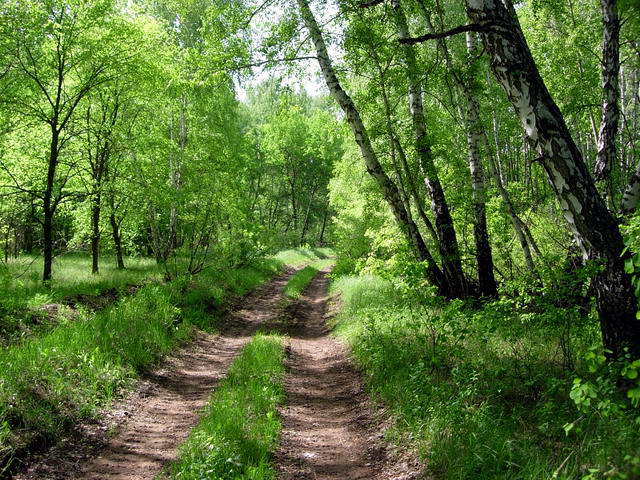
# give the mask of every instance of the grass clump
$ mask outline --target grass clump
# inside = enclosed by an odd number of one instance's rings
[[[284,294],[291,299],[295,299],[299,298],[304,290],[307,286],[319,272],[321,270],[333,264],[335,262],[331,259],[323,259],[316,261],[297,272],[290,278],[284,289]]]
[[[284,399],[283,381],[284,375],[284,345],[281,337],[258,334],[244,348],[231,367],[227,377],[211,398],[198,425],[180,449],[179,460],[167,469],[167,475],[174,479],[235,479],[268,480],[275,479],[275,472],[271,464],[271,459],[281,427],[276,408]]]
[[[572,309],[528,309],[516,303],[521,299],[503,299],[470,309],[459,301],[446,304],[420,300],[398,279],[384,280],[375,276],[337,278],[331,288],[340,294],[343,307],[337,319],[336,333],[349,341],[356,359],[366,374],[369,387],[374,396],[385,402],[397,418],[396,427],[389,434],[394,442],[410,444],[419,451],[433,477],[445,479],[573,479],[636,478],[640,475],[639,424],[638,409],[617,407],[626,399],[617,399],[614,384],[605,396],[602,372],[590,373],[590,364],[581,360],[597,338],[597,322],[591,326]],[[583,408],[579,412],[573,400],[585,392]],[[582,391],[573,383],[576,376],[581,377]]]
[[[36,443],[41,444],[54,440],[76,421],[94,415],[98,408],[109,402],[117,391],[133,379],[136,371],[152,363],[189,335],[190,325],[178,322],[179,311],[172,302],[173,296],[169,286],[147,286],[132,297],[122,300],[110,309],[74,322],[60,325],[41,337],[35,337],[0,351],[0,433],[4,436],[3,449],[0,464],[8,464],[12,455],[30,447]]]

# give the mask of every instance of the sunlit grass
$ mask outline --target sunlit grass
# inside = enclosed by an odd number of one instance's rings
[[[34,328],[39,329],[46,328],[51,319],[51,311],[41,308],[46,305],[71,301],[82,296],[99,296],[108,291],[117,292],[114,297],[125,291],[129,285],[140,285],[146,282],[159,281],[163,276],[153,260],[144,258],[126,258],[127,270],[118,270],[112,258],[104,256],[101,266],[101,273],[97,275],[91,274],[91,259],[88,255],[74,254],[57,257],[54,264],[54,278],[48,285],[44,285],[41,280],[42,268],[42,257],[25,256],[10,260],[0,275],[0,344],[13,341],[27,334],[31,334]],[[62,320],[64,315],[59,315],[54,324]]]
[[[288,298],[296,299],[300,297],[307,286],[320,271],[334,264],[334,259],[323,259],[321,260],[317,260],[295,273],[289,280],[284,289],[284,293]]]
[[[271,480],[276,477],[271,461],[281,427],[276,408],[284,399],[283,381],[284,373],[284,348],[282,338],[275,336],[258,334],[244,348],[231,367],[227,377],[211,397],[198,425],[191,433],[188,439],[180,448],[179,460],[167,469],[167,475],[174,479],[197,480],[208,478],[222,480],[248,479],[255,480]]]
[[[284,267],[280,262],[268,258],[234,271],[208,270],[197,276],[179,279],[170,283],[150,283],[131,295],[122,297],[112,306],[97,312],[82,310],[74,312],[75,317],[0,350],[0,471],[20,450],[53,442],[77,421],[94,415],[112,400],[115,394],[133,381],[139,371],[147,368],[188,338],[195,327],[213,331],[228,303],[271,278]],[[75,286],[83,289],[87,284],[80,281]],[[69,286],[65,286],[71,294],[76,292]]]
[[[333,250],[329,248],[297,248],[282,251],[272,257],[273,258],[286,264],[293,267],[297,267],[318,260],[332,258],[334,254]]]

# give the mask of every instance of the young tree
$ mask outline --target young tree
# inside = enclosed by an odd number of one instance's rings
[[[112,1],[87,2],[83,0],[63,3],[47,0],[34,0],[29,2],[14,4],[4,13],[10,35],[7,39],[7,54],[12,66],[9,77],[21,85],[20,91],[9,101],[23,121],[31,124],[47,126],[48,134],[47,150],[44,154],[46,175],[44,185],[34,188],[23,188],[15,175],[11,174],[15,188],[25,191],[41,201],[43,216],[43,245],[44,265],[42,279],[46,282],[51,279],[54,248],[54,219],[56,211],[62,202],[74,194],[65,190],[68,182],[77,172],[72,164],[60,171],[60,167],[64,150],[77,133],[71,126],[81,103],[92,91],[110,78],[110,69],[117,69],[116,61],[118,49],[114,41],[118,34],[115,28],[109,28],[114,13]]]

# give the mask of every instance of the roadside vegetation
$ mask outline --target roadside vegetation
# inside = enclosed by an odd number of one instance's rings
[[[127,270],[117,268],[114,259],[105,257],[102,275],[91,275],[90,258],[85,254],[68,254],[56,258],[56,265],[60,274],[48,285],[43,285],[41,279],[42,257],[24,255],[11,260],[0,266],[0,345],[14,342],[24,337],[51,327],[73,315],[81,313],[75,311],[84,309],[93,310],[104,308],[122,296],[130,293],[147,282],[153,282],[161,279],[161,271],[153,260],[144,258],[127,258]]]
[[[480,306],[461,302],[446,303],[408,286],[405,278],[364,274],[360,276],[337,275],[331,287],[342,309],[335,320],[336,335],[349,341],[356,360],[365,373],[371,394],[388,407],[396,426],[386,434],[391,442],[416,450],[424,461],[430,475],[444,479],[589,479],[602,478],[631,479],[640,476],[640,412],[637,398],[626,394],[637,387],[638,366],[627,361],[607,366],[597,349],[591,348],[600,336],[594,319],[582,318],[575,308],[557,308],[551,291],[533,293],[528,302],[522,302],[522,296],[512,296]]]
[[[275,480],[275,471],[272,464],[272,455],[277,445],[278,436],[281,427],[276,408],[284,399],[283,381],[284,377],[284,346],[282,337],[270,335],[257,334],[243,349],[240,355],[231,366],[226,378],[212,395],[199,423],[192,431],[189,438],[180,448],[179,460],[167,468],[166,476],[173,479],[198,480],[205,478],[228,479]]]

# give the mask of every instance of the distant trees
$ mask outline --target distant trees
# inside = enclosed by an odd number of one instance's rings
[[[52,280],[55,255],[68,249],[86,248],[92,252],[92,272],[99,274],[101,250],[114,252],[118,268],[125,268],[125,253],[153,254],[169,276],[198,272],[213,260],[240,263],[265,250],[289,243],[323,242],[328,226],[327,186],[333,161],[341,155],[342,136],[333,112],[324,105],[283,91],[276,93],[277,112],[265,111],[262,119],[249,116],[236,97],[232,73],[248,60],[250,39],[247,20],[251,15],[248,2],[140,3],[133,9],[109,0],[85,1],[34,0],[2,3],[0,33],[0,236],[4,256],[43,251],[43,281]]]

